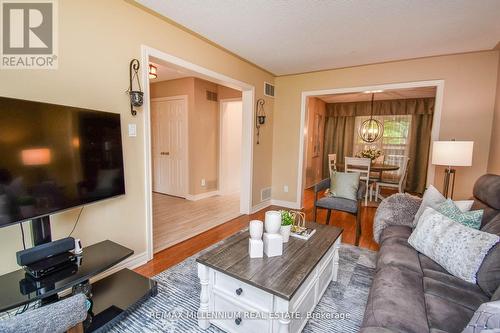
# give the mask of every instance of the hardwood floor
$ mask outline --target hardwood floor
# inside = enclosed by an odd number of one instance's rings
[[[199,234],[241,215],[240,212],[240,199],[239,194],[234,194],[219,196],[215,196],[195,201],[190,201],[185,199],[157,193],[153,193],[153,237],[154,253],[158,252]]]
[[[230,221],[215,227],[198,235],[170,247],[155,254],[153,260],[142,266],[135,269],[135,271],[145,276],[151,277],[165,270],[213,244],[230,236],[242,229],[248,226],[248,222],[253,219],[264,219],[265,211],[270,210],[278,210],[282,207],[271,206],[253,214],[240,216]],[[374,203],[369,203],[367,207],[362,207],[362,233],[359,246],[373,250],[378,250],[378,246],[373,240],[373,220],[377,205]],[[342,240],[343,243],[354,244],[355,238],[355,217],[347,213],[333,212],[330,221],[330,225],[337,226],[344,229]],[[307,220],[311,220],[314,200],[314,195],[312,190],[306,190],[304,197],[304,210]],[[326,210],[318,210],[318,215],[317,219],[318,223],[325,224],[326,214]]]

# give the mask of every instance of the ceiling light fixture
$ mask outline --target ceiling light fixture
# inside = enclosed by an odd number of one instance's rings
[[[363,91],[363,93],[367,94],[380,93],[384,91],[385,90],[366,90],[368,91]]]
[[[151,64],[149,64],[149,79],[156,79],[157,77],[157,67]]]
[[[359,129],[358,134],[364,142],[371,143],[375,142],[382,137],[384,129],[381,122],[373,118],[374,93],[372,93],[370,113],[370,118],[362,123]]]

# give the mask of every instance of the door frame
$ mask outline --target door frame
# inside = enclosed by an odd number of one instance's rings
[[[242,103],[242,98],[228,98],[226,99],[220,99],[219,102],[219,149],[218,170],[218,177],[219,181],[218,188],[219,194],[223,195],[226,194],[221,192],[221,188],[222,172],[221,173],[222,157],[221,151],[222,145],[222,125],[223,123],[222,118],[223,104],[227,102],[234,102],[241,101]],[[243,116],[243,109],[242,111],[242,118]]]
[[[303,197],[305,182],[305,173],[304,162],[306,158],[307,150],[307,133],[305,125],[307,117],[307,103],[308,97],[313,97],[323,95],[360,92],[374,90],[403,89],[407,88],[428,87],[434,86],[436,89],[435,104],[433,118],[433,124],[431,132],[431,142],[435,141],[439,139],[440,126],[444,91],[444,80],[428,80],[424,81],[418,81],[397,83],[381,84],[365,86],[338,88],[327,89],[306,91],[302,91],[301,96],[301,107],[299,139],[299,147],[298,166],[297,181],[296,206],[302,208],[303,206]],[[434,183],[435,175],[435,167],[432,163],[429,157],[428,166],[428,170],[426,184],[428,185]],[[428,154],[432,156],[432,143]]]
[[[185,125],[184,132],[185,133],[184,137],[184,141],[186,145],[186,150],[185,148],[184,155],[185,165],[186,171],[184,177],[186,187],[181,197],[186,198],[189,193],[189,133],[189,128],[188,124],[189,118],[189,108],[188,95],[179,95],[175,96],[163,97],[154,98],[150,98],[150,102],[157,102],[174,100],[178,100],[183,99],[186,108],[183,116]],[[151,164],[152,171],[153,173],[153,164]],[[151,147],[152,150],[152,144]]]
[[[252,209],[253,156],[255,86],[252,85],[190,62],[175,56],[146,45],[141,45],[141,68],[147,69],[149,65],[149,60],[151,56],[170,64],[175,67],[184,69],[191,73],[195,73],[198,77],[238,90],[242,92],[242,106],[243,104],[242,125],[241,183],[240,190],[240,214],[250,214]],[[152,185],[151,152],[150,96],[148,70],[142,70],[141,73],[141,82],[144,90],[143,119],[144,132],[143,139],[145,155],[144,162],[144,179],[146,222],[146,229],[147,261],[152,260],[154,252],[153,250]]]

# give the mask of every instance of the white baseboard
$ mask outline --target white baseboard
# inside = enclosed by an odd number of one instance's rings
[[[212,191],[199,194],[193,195],[190,194],[186,195],[186,199],[192,201],[196,201],[214,196],[219,195],[219,191],[217,189],[216,191]]]
[[[90,281],[91,283],[97,281],[110,275],[124,268],[133,269],[147,263],[148,259],[147,253],[146,251],[139,254],[133,255],[109,269],[104,272],[97,275],[93,277]]]
[[[272,199],[271,202],[272,205],[292,209],[300,209],[302,208],[297,202],[287,201]]]
[[[251,210],[251,214],[255,213],[270,206],[272,204],[271,201],[272,200],[265,200],[253,206]]]

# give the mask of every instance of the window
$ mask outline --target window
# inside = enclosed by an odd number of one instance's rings
[[[370,116],[364,116],[356,117],[355,123],[354,144],[353,150],[354,154],[368,148],[373,147],[380,149],[383,155],[378,161],[388,164],[399,165],[400,169],[398,171],[390,172],[384,172],[384,177],[388,177],[395,178],[399,177],[405,158],[409,156],[411,121],[411,115],[398,115],[394,116],[374,116],[374,118],[378,120],[383,124],[384,130],[382,138],[372,143],[366,143],[358,135],[359,129],[364,120],[368,120]]]

